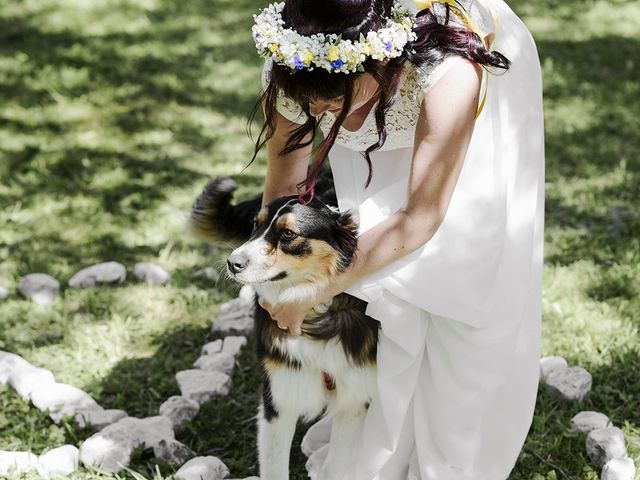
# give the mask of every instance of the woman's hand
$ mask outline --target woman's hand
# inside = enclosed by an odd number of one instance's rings
[[[298,336],[302,335],[301,328],[302,324],[309,311],[316,305],[317,301],[289,302],[283,302],[273,305],[260,296],[258,300],[259,305],[267,311],[273,320],[277,322],[279,328],[283,330],[288,330],[291,335]]]

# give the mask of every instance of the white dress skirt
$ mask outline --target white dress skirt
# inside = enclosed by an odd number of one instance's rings
[[[541,72],[536,47],[528,29],[502,0],[477,0],[466,6],[484,34],[494,33],[493,48],[512,61],[508,73],[484,76],[483,88],[487,93],[484,107],[476,122],[468,152],[443,223],[429,243],[347,291],[368,302],[367,314],[381,323],[377,364],[378,395],[370,405],[359,440],[353,445],[352,460],[343,480],[504,480],[513,468],[532,421],[539,376],[544,194],[544,145]],[[437,65],[417,68],[409,64],[402,75],[396,99],[387,116],[388,139],[382,150],[372,153],[373,180],[365,190],[368,169],[361,152],[376,141],[375,121],[371,113],[357,133],[343,129],[329,155],[340,209],[358,213],[361,234],[401,208],[406,200],[414,133],[422,97],[461,57],[448,57]],[[307,468],[312,479],[318,478],[328,446],[331,418],[324,418],[310,428],[301,445],[308,458]],[[290,120],[302,122],[304,114],[286,98],[281,98],[277,109]],[[334,119],[325,117],[319,124],[326,133]],[[268,62],[263,80],[268,80]]]

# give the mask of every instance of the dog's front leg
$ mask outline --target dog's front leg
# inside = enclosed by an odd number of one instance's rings
[[[289,480],[289,462],[291,446],[298,418],[297,414],[293,414],[289,411],[284,414],[279,413],[267,419],[261,406],[258,416],[258,441],[260,472],[260,480]]]
[[[329,446],[329,450],[318,480],[349,480],[343,478],[345,473],[352,450],[356,440],[361,431],[366,413],[366,409],[363,404],[362,407],[340,411],[334,415]]]

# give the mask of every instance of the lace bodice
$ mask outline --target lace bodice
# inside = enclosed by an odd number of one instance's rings
[[[379,150],[383,151],[413,146],[414,135],[423,96],[428,90],[444,73],[449,63],[456,61],[457,57],[449,56],[439,63],[417,67],[411,63],[407,62],[401,75],[393,104],[387,112],[385,122],[387,137],[385,144]],[[341,127],[336,139],[336,143],[352,150],[362,151],[377,142],[378,138],[374,114],[375,104],[359,129],[353,132]],[[291,99],[282,95],[278,98],[277,109],[283,116],[296,123],[304,123],[306,116],[299,105]],[[319,127],[326,136],[336,118],[330,113],[326,113],[319,122]],[[270,65],[265,65],[265,80],[267,80]]]

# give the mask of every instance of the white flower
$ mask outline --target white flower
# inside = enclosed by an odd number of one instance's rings
[[[360,70],[368,57],[378,60],[397,57],[401,55],[406,44],[417,38],[413,30],[413,18],[408,11],[396,4],[385,26],[377,31],[368,32],[366,37],[361,37],[358,41],[342,40],[335,34],[325,35],[321,33],[305,36],[301,35],[289,28],[284,28],[282,13],[284,2],[270,4],[255,17],[252,33],[256,47],[260,55],[266,58],[271,58],[277,63],[287,66],[293,70],[322,68],[330,72],[339,72],[348,73]]]

